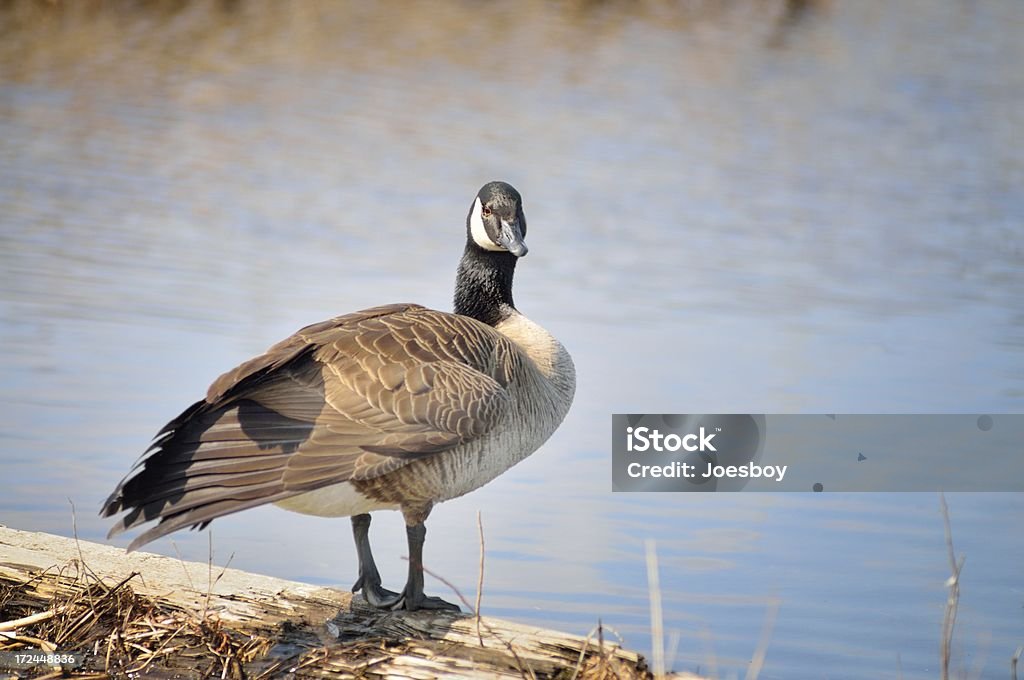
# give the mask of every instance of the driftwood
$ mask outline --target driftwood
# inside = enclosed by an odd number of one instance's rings
[[[0,650],[19,632],[28,641],[47,634],[58,640],[78,640],[79,648],[94,657],[89,670],[117,674],[142,671],[142,676],[169,677],[170,672],[229,677],[429,678],[436,677],[608,677],[633,678],[650,676],[643,657],[597,635],[587,638],[492,618],[429,612],[382,613],[367,607],[359,597],[346,592],[146,553],[127,553],[120,548],[40,533],[24,532],[0,526]],[[131,657],[112,671],[113,661],[121,652]],[[202,660],[203,647],[220,658]],[[131,625],[125,610],[143,618]],[[182,661],[184,652],[166,650],[189,650],[189,662]],[[95,629],[90,639],[80,633]]]

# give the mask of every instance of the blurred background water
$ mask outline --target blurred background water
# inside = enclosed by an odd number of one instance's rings
[[[72,500],[80,537],[105,540],[97,507],[165,422],[202,394],[213,377],[309,322],[384,302],[412,301],[447,310],[469,202],[483,181],[505,178],[524,193],[531,251],[517,271],[519,308],[554,332],[574,354],[579,375],[577,401],[564,426],[540,452],[481,491],[438,507],[431,517],[426,564],[473,596],[477,571],[476,511],[481,510],[488,543],[484,612],[585,634],[601,619],[636,649],[651,648],[643,541],[657,541],[671,667],[737,678],[745,674],[767,613],[779,606],[762,678],[935,677],[948,568],[937,497],[930,494],[611,494],[609,429],[613,412],[1021,412],[1024,398],[1024,6],[1017,0],[581,2],[276,3],[270,2],[7,2],[0,12],[0,523],[70,535]],[[956,548],[967,556],[953,665],[977,677],[1003,677],[1013,649],[1024,640],[1024,499],[1021,494],[957,494],[949,496]],[[344,588],[356,578],[348,521],[315,519],[262,507],[213,523],[215,561],[244,569]],[[403,579],[405,543],[400,517],[382,515],[372,537],[386,584]],[[149,548],[205,561],[207,536],[186,531]]]

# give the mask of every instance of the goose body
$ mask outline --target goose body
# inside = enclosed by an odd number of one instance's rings
[[[507,183],[491,182],[479,190],[467,219],[467,243],[457,274],[454,313],[441,312],[413,304],[388,305],[341,316],[305,328],[215,380],[206,395],[163,428],[145,455],[107,500],[101,513],[108,516],[127,511],[111,531],[111,536],[149,521],[158,522],[132,541],[129,550],[183,527],[203,527],[218,517],[269,502],[299,513],[323,516],[351,516],[359,561],[359,588],[372,605],[388,608],[453,608],[449,603],[423,595],[421,562],[426,519],[433,505],[479,488],[538,449],[558,427],[571,405],[576,378],[569,353],[552,335],[517,311],[512,300],[511,287],[516,260],[526,254],[526,224],[519,194]],[[410,554],[409,580],[401,594],[382,589],[369,545],[370,511],[400,509],[406,520]]]
[[[398,320],[415,319],[419,328],[431,329],[450,324],[463,339],[479,334],[475,347],[492,346],[483,364],[473,368],[481,374],[490,375],[501,388],[492,397],[496,413],[478,417],[495,417],[494,424],[483,434],[439,455],[421,457],[379,478],[351,481],[320,488],[276,502],[279,507],[300,513],[328,517],[347,516],[383,509],[400,509],[403,502],[438,503],[461,496],[482,486],[534,452],[548,439],[562,421],[571,403],[574,387],[571,358],[559,342],[542,328],[518,313],[494,329],[465,317],[430,310],[414,305],[395,305],[400,310],[381,319],[384,324]],[[457,362],[466,358],[460,355],[452,360]],[[445,347],[447,343],[439,341],[436,347]]]

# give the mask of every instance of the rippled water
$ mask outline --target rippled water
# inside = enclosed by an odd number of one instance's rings
[[[531,251],[518,270],[516,301],[568,345],[580,373],[577,401],[564,426],[540,453],[484,489],[436,509],[430,520],[427,565],[472,595],[477,569],[476,511],[481,510],[488,543],[484,610],[585,634],[600,619],[640,650],[651,647],[643,540],[656,540],[673,668],[743,676],[768,612],[779,605],[762,677],[934,677],[948,569],[937,498],[929,494],[675,496],[611,494],[609,429],[612,412],[1021,412],[1024,404],[1024,33],[1024,10],[1018,2],[884,2],[477,4],[453,1],[387,9],[327,3],[120,6],[12,3],[0,10],[0,472],[0,523],[69,535],[73,501],[81,537],[103,540],[97,506],[163,423],[203,393],[211,378],[308,322],[375,304],[408,300],[447,309],[468,203],[482,181],[506,178],[525,195]],[[960,494],[949,497],[957,550],[967,555],[955,661],[984,677],[1001,677],[1024,632],[1024,498],[1019,494]],[[215,559],[244,569],[333,585],[348,585],[356,575],[348,524],[261,508],[215,522]],[[405,542],[399,517],[380,517],[373,538],[387,583],[403,579]],[[187,532],[172,537],[183,556],[206,559],[207,536]],[[173,555],[166,538],[151,548]]]

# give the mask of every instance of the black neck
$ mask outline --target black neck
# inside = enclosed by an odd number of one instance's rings
[[[517,257],[508,252],[485,250],[469,240],[459,266],[456,280],[454,300],[454,313],[471,317],[492,326],[509,317],[515,310],[512,294],[512,284]]]

